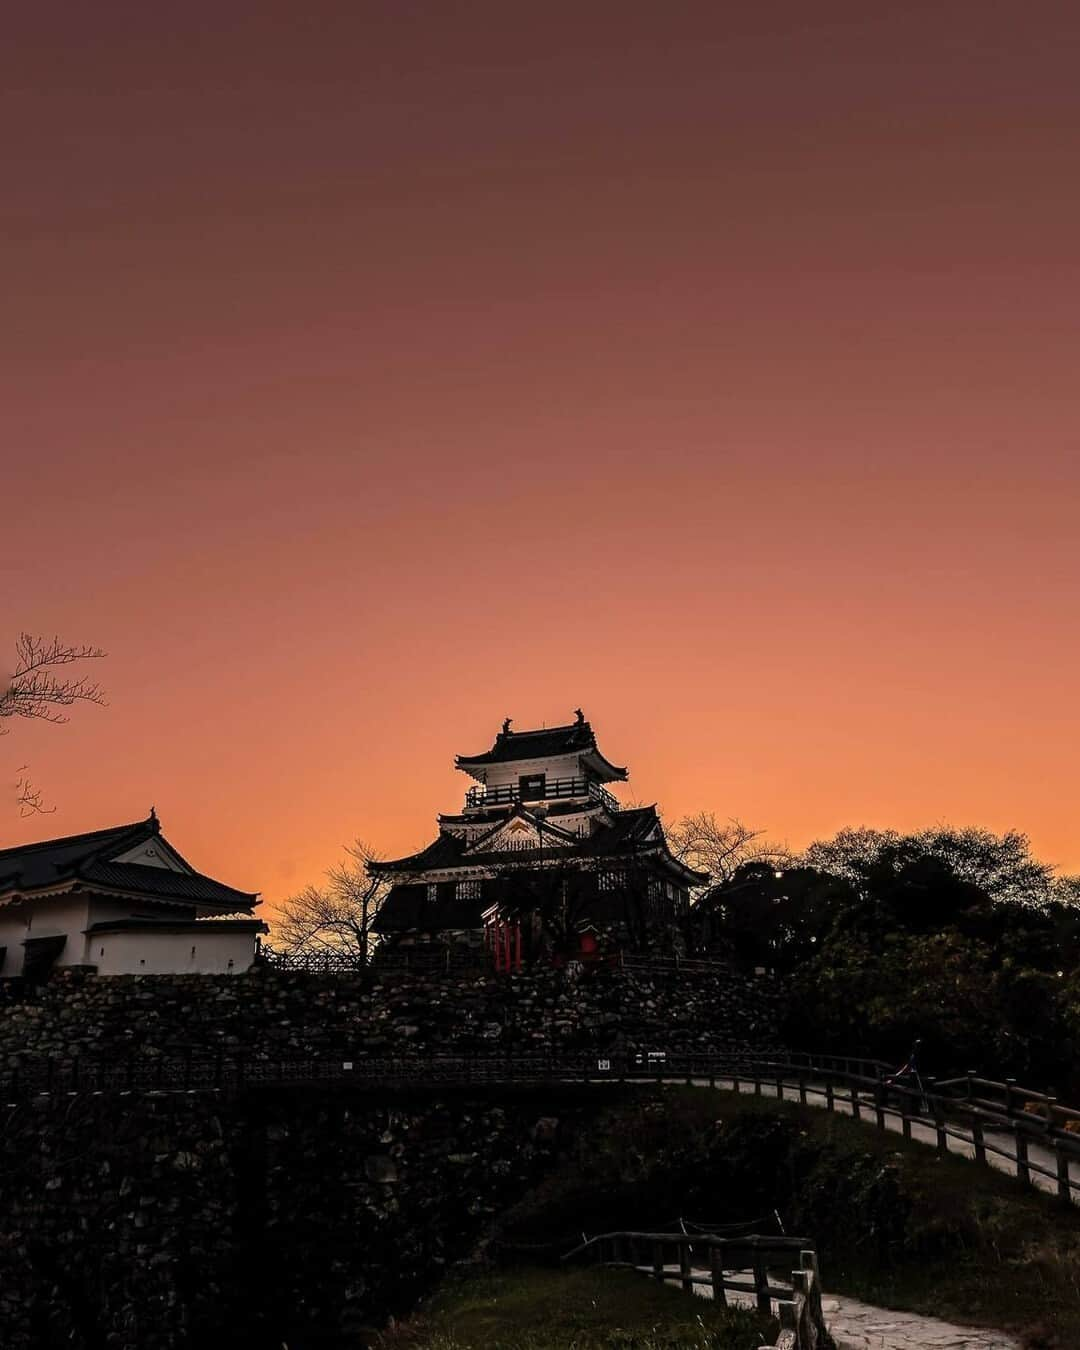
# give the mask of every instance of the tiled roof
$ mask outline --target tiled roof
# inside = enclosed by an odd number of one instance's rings
[[[523,804],[515,800],[504,804],[463,814],[444,813],[439,816],[439,823],[447,825],[462,825],[475,826],[504,822]],[[569,800],[565,801],[540,799],[547,805],[549,818],[561,815],[597,815],[605,809],[600,802],[593,799],[586,802]],[[536,803],[524,803],[527,806]]]
[[[146,820],[101,830],[0,850],[0,891],[15,886],[28,890],[52,884],[72,874],[79,864],[104,853],[116,855],[159,833],[160,827],[155,816]]]
[[[90,925],[86,932],[93,935],[103,934],[108,932],[147,931],[181,932],[195,934],[206,932],[268,932],[268,925],[259,919],[247,914],[186,920],[158,919],[139,917],[123,918],[97,922]]]
[[[655,852],[662,853],[676,870],[684,874],[686,880],[700,884],[708,880],[707,874],[694,872],[668,852],[655,806],[622,810],[611,818],[612,823],[604,826],[585,838],[544,849],[543,857],[553,865],[583,859],[617,858]],[[407,858],[371,865],[371,871],[420,875],[426,872],[481,867],[505,867],[509,865],[527,865],[541,856],[538,848],[503,851],[468,851],[483,839],[470,842],[445,832],[427,848]],[[650,838],[658,830],[658,836]]]
[[[513,761],[541,759],[563,755],[593,751],[603,763],[608,763],[598,750],[595,735],[589,723],[583,720],[568,725],[550,728],[521,731],[506,730],[498,734],[490,750],[478,755],[456,757],[456,767],[468,770],[474,767]],[[610,765],[615,777],[626,777],[626,769]]]
[[[255,904],[258,895],[240,891],[199,873],[184,873],[162,868],[138,864],[96,860],[79,868],[77,875],[89,884],[96,883],[108,889],[141,892],[158,896],[231,906],[233,910]]]
[[[217,905],[231,910],[250,909],[257,901],[257,894],[242,892],[195,871],[184,872],[156,866],[114,861],[115,857],[154,837],[161,837],[160,823],[154,813],[143,821],[18,847],[0,850],[0,895],[7,891],[31,892],[70,881],[157,898]]]
[[[369,870],[374,873],[389,872],[410,872],[430,870],[461,864],[461,856],[467,846],[467,840],[443,831],[436,840],[418,853],[394,860],[386,861],[374,861],[368,864]]]

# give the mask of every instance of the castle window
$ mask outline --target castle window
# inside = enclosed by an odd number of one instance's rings
[[[456,882],[456,899],[461,900],[473,901],[481,899],[481,882],[478,878]]]
[[[599,872],[598,883],[598,890],[603,891],[615,891],[623,888],[625,881],[623,873],[618,870],[607,870]]]
[[[426,898],[429,905],[435,905],[437,898],[437,883],[431,882],[426,884]]]
[[[538,774],[524,775],[519,776],[519,792],[521,800],[526,801],[539,800],[544,798],[546,794],[546,776],[543,772]]]

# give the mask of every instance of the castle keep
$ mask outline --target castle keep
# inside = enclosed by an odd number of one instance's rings
[[[536,952],[550,946],[564,957],[593,955],[605,942],[649,946],[671,939],[689,908],[689,890],[709,877],[688,867],[670,851],[655,806],[623,808],[609,786],[627,781],[628,769],[615,765],[601,751],[591,726],[579,709],[572,724],[516,732],[507,718],[489,751],[456,757],[455,767],[473,779],[460,812],[438,816],[438,837],[418,854],[369,866],[394,883],[373,927],[387,944],[432,945],[489,944],[500,967],[519,965],[523,947]]]

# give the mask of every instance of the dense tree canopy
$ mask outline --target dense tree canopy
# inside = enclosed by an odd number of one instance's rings
[[[951,1073],[971,1068],[1018,1077],[1080,1097],[1080,1074],[1074,1066],[1080,1040],[1080,885],[1032,857],[1025,835],[943,827],[911,834],[857,828],[815,843],[788,869],[750,861],[708,892],[694,912],[698,945],[729,953],[742,962],[775,970],[787,983],[791,997],[788,1036],[791,1045],[902,1060],[916,1035],[922,1038],[930,1072]]]

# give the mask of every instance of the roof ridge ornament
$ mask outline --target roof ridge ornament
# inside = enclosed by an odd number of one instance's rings
[[[585,717],[582,709],[580,708],[575,709],[576,723],[579,726],[583,725],[585,721]]]
[[[502,725],[502,733],[505,737],[513,734],[511,728],[512,718],[506,717]]]

